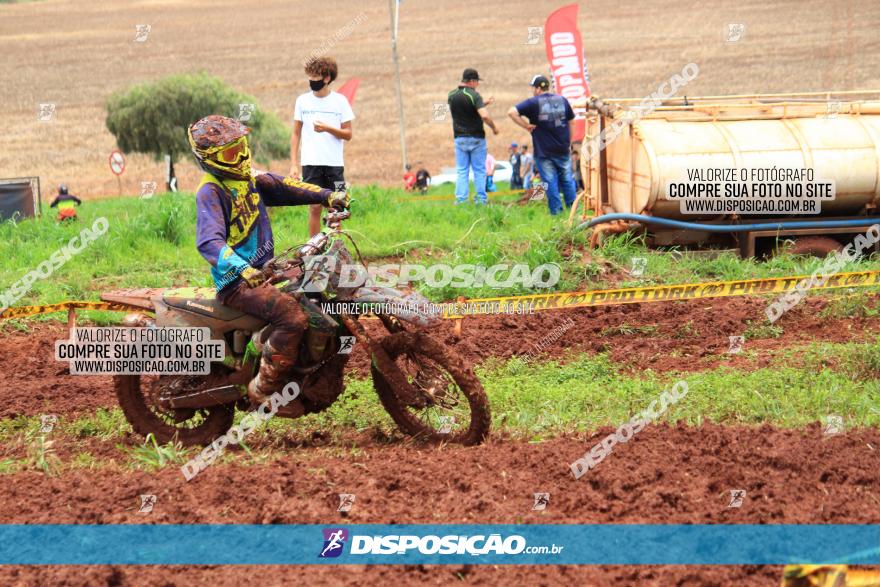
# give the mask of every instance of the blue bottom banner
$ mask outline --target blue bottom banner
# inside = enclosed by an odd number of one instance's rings
[[[48,565],[69,564],[441,564],[588,564],[593,565],[702,564],[880,564],[880,525],[440,525],[428,524],[398,525],[365,524],[313,525],[131,525],[0,525],[0,564]]]

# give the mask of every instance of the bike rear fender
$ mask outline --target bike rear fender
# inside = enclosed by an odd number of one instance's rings
[[[424,327],[436,325],[441,321],[441,314],[433,309],[440,309],[419,293],[414,291],[406,294],[388,287],[370,285],[359,288],[351,298],[352,302],[381,305],[380,311],[385,314],[394,316],[404,321]]]

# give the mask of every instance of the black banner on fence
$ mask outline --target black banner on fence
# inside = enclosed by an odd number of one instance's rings
[[[16,179],[0,179],[0,222],[13,218],[28,218],[36,216],[40,212],[39,191],[39,178],[18,178]]]

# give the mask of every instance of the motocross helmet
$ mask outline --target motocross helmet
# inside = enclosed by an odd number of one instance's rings
[[[248,142],[249,127],[234,119],[218,115],[210,115],[201,119],[189,127],[188,132],[189,143],[197,162],[202,169],[216,177],[239,180],[249,180],[251,176],[251,155]]]
[[[60,184],[58,190],[59,195],[68,195],[68,187],[64,184]]]

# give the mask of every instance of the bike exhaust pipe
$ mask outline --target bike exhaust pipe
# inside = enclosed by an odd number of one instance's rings
[[[125,315],[122,321],[122,325],[126,327],[151,327],[155,325],[155,320],[141,313],[134,313]]]
[[[242,397],[242,393],[236,385],[228,385],[215,388],[197,391],[184,395],[176,396],[167,400],[167,406],[174,409],[183,408],[203,408],[233,403]]]

